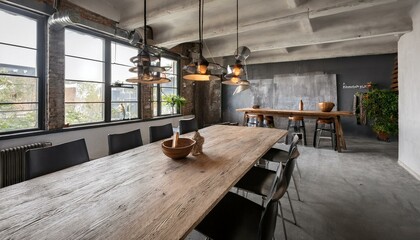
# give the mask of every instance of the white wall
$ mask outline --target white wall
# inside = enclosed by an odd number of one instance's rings
[[[0,149],[38,142],[50,142],[54,145],[78,139],[85,138],[90,158],[93,159],[108,155],[108,148],[107,135],[113,133],[120,133],[138,129],[140,128],[143,142],[145,144],[149,143],[149,126],[155,126],[170,123],[175,127],[178,127],[179,119],[192,117],[194,116],[184,116],[180,117],[169,118],[144,122],[139,122],[131,124],[127,124],[95,128],[82,130],[68,131],[35,136],[4,140],[0,141]]]
[[[413,31],[402,36],[398,44],[398,61],[399,73],[398,77],[399,83],[399,163],[411,173],[420,180],[420,103],[420,18],[420,2],[412,9]]]

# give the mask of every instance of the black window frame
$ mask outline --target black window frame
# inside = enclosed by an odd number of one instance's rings
[[[141,89],[140,84],[137,84],[137,97],[138,117],[136,118],[116,120],[111,120],[111,109],[112,95],[111,97],[112,87],[111,80],[112,75],[111,70],[112,61],[111,60],[111,53],[112,41],[126,46],[134,47],[134,46],[120,39],[111,37],[111,36],[93,30],[75,26],[67,26],[64,28],[69,29],[100,38],[104,39],[104,120],[99,122],[93,122],[77,124],[70,124],[71,127],[85,126],[101,124],[108,123],[113,123],[134,121],[143,119],[141,115]]]
[[[45,123],[46,103],[45,105],[46,79],[47,71],[46,66],[47,32],[47,28],[48,16],[15,6],[13,6],[0,2],[0,9],[33,19],[37,22],[36,27],[37,36],[36,41],[36,61],[37,73],[35,78],[39,79],[38,80],[38,97],[37,101],[38,107],[38,127],[34,128],[29,128],[25,129],[0,132],[0,136],[3,135],[7,135],[38,130],[45,130]],[[27,76],[8,74],[0,74],[0,75],[5,76],[29,77]],[[11,44],[4,44],[11,46],[18,46]]]
[[[178,115],[180,113],[176,112],[173,114],[162,114],[162,109],[161,89],[161,85],[156,83],[157,99],[158,100],[154,101],[153,90],[155,88],[154,84],[151,89],[151,93],[152,99],[151,98],[152,108],[152,115],[154,118],[161,117]],[[167,54],[161,54],[160,59],[163,57],[177,62],[177,70],[176,74],[177,78],[176,93],[178,95],[180,95],[181,77],[181,60],[179,57]],[[157,104],[157,115],[153,115],[153,103],[156,102]]]

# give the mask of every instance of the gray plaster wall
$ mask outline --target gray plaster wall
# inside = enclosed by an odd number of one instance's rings
[[[294,75],[315,73],[336,74],[337,100],[337,110],[352,111],[353,101],[353,97],[356,92],[366,92],[365,83],[372,82],[377,84],[379,88],[389,88],[391,84],[391,76],[394,65],[396,54],[339,58],[315,60],[291,62],[249,65],[248,66],[249,80],[261,80],[261,85],[267,84],[274,79],[276,75],[290,74]],[[245,91],[235,95],[232,95],[236,87],[223,85],[222,92],[223,98],[222,105],[223,121],[236,122],[242,123],[243,115],[234,110],[241,107],[251,107],[250,100],[254,99],[250,91]],[[344,134],[347,135],[376,137],[369,126],[357,125],[355,117],[347,118],[347,117],[342,118]],[[276,127],[281,128],[286,128],[286,121],[284,120],[276,120]],[[308,132],[312,132],[313,122],[307,122]],[[268,95],[272,91],[268,88]]]
[[[420,101],[420,78],[419,80],[420,72],[420,2],[413,10],[412,14],[413,24],[413,31],[402,36],[398,44],[399,56],[399,88],[400,92],[399,99],[399,163],[420,180],[420,145],[418,138],[420,131],[420,112],[418,108]]]

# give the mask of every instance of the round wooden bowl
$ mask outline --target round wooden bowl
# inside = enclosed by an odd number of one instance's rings
[[[334,108],[335,104],[332,102],[320,102],[319,104],[318,102],[320,110],[323,112],[329,112]]]
[[[178,141],[178,146],[175,148],[172,147],[172,143],[173,139],[168,139],[163,141],[161,147],[162,145],[162,150],[164,154],[170,158],[175,159],[180,159],[184,158],[189,155],[196,141],[189,138],[179,138]]]

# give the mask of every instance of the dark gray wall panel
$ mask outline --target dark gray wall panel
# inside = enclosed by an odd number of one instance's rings
[[[316,72],[320,72],[328,74],[336,74],[337,84],[337,104],[338,110],[348,111],[352,111],[353,97],[356,92],[364,92],[368,90],[363,86],[368,82],[373,82],[377,84],[379,88],[389,88],[391,83],[391,75],[393,68],[396,54],[388,54],[384,55],[366,56],[315,60],[292,62],[249,65],[248,68],[249,80],[263,80],[260,84],[265,85],[267,81],[273,80],[275,75],[288,74],[303,74]],[[223,97],[222,109],[223,115],[223,121],[238,122],[242,122],[243,115],[235,112],[235,108],[246,107],[251,107],[255,100],[250,91],[245,91],[232,96],[235,87],[223,85],[222,93]],[[342,118],[344,132],[346,135],[375,136],[369,127],[357,125],[355,118]],[[283,128],[286,126],[282,119],[278,125],[278,120],[276,120],[276,127]],[[310,122],[306,125],[310,128],[312,123]],[[267,91],[275,91],[271,89]]]

